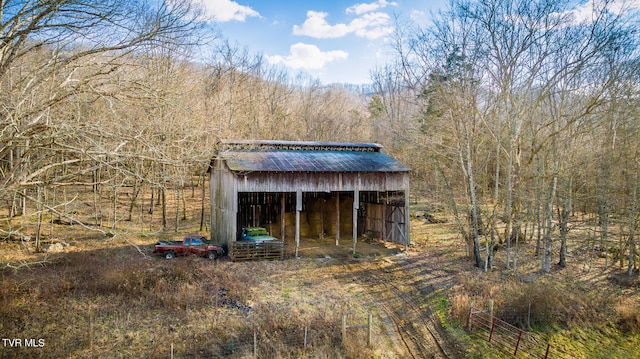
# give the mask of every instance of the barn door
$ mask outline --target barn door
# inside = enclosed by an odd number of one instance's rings
[[[386,205],[385,212],[385,240],[397,243],[407,244],[406,226],[405,219],[406,218],[405,213],[406,210],[404,206]]]

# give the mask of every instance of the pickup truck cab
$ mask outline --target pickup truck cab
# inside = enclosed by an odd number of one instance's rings
[[[167,259],[171,259],[177,256],[184,256],[193,254],[212,259],[218,258],[224,254],[224,249],[220,246],[212,244],[204,237],[199,235],[186,235],[183,241],[175,241],[167,242],[159,241],[154,247],[154,253],[163,254]]]
[[[265,228],[261,227],[247,227],[242,229],[241,236],[241,241],[249,241],[257,243],[261,243],[271,241],[277,241],[277,238],[271,236]]]

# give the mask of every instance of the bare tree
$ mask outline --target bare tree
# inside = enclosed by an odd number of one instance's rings
[[[194,45],[200,41],[198,34],[203,25],[197,21],[199,14],[189,1],[164,2],[111,0],[103,1],[86,0],[28,1],[9,0],[1,2],[0,81],[0,153],[2,172],[0,196],[10,197],[44,184],[48,186],[84,180],[83,176],[103,166],[110,166],[122,159],[117,156],[98,155],[89,147],[83,147],[102,130],[95,123],[80,117],[89,111],[89,105],[101,99],[115,98],[128,88],[129,82],[115,80],[139,50],[145,47],[172,44]],[[122,141],[114,141],[105,154],[117,151]],[[61,157],[51,154],[67,154]],[[27,195],[22,198],[35,198]]]

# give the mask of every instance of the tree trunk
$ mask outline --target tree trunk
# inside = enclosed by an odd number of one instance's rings
[[[559,256],[560,256],[558,265],[563,268],[567,267],[566,266],[567,244],[568,224],[569,219],[572,209],[572,195],[573,179],[569,178],[568,187],[562,201],[563,203],[561,209],[558,209],[558,213],[560,230],[560,238],[561,244]]]
[[[206,181],[206,171],[202,176],[202,180],[201,199],[200,220],[200,226],[199,230],[203,232],[205,220],[205,209]]]
[[[151,190],[149,206],[148,214],[153,215],[154,210],[155,198],[155,190],[152,186]]]
[[[128,212],[127,221],[132,221],[132,214],[134,207],[143,185],[143,183],[136,180],[135,182],[134,180],[134,187],[133,191],[129,205]]]
[[[159,190],[161,191],[160,198],[161,202],[162,222],[162,230],[167,232],[168,228],[167,210],[166,195],[166,190],[163,183],[163,185]]]
[[[634,185],[632,193],[631,206],[629,225],[629,261],[627,269],[627,273],[630,277],[632,275],[635,268],[635,254],[636,250],[635,235],[635,219],[637,215],[637,196],[639,184],[638,177],[638,156],[636,153],[636,160],[635,164]]]
[[[179,219],[181,196],[180,190],[180,186],[179,183],[177,187],[175,190],[176,195],[175,206],[175,221],[174,232],[178,232],[180,217]]]
[[[553,203],[555,195],[557,184],[557,178],[554,174],[550,191],[546,214],[547,214],[546,223],[547,227],[545,231],[542,264],[542,271],[545,273],[550,273],[551,269],[552,236],[552,231],[553,207]]]
[[[93,191],[93,200],[95,220],[95,225],[102,226],[103,216],[102,217],[101,194],[102,189],[100,181],[101,181],[101,171],[102,170],[98,169],[93,172],[93,183],[92,187]]]
[[[472,244],[473,253],[472,252],[476,267],[482,268],[482,259],[480,254],[479,239],[479,235],[480,215],[477,202],[476,190],[476,186],[474,178],[472,162],[472,156],[469,141],[467,138],[465,149],[465,158],[460,158],[463,169],[467,179],[468,193],[471,209],[470,213],[469,240]]]
[[[563,206],[561,209],[558,209],[559,224],[560,232],[560,243],[559,260],[558,265],[563,268],[567,267],[566,266],[567,240],[568,227],[569,209]]]
[[[35,251],[40,253],[41,249],[41,238],[42,217],[43,207],[42,203],[43,199],[41,186],[38,185],[36,188],[37,196],[36,194],[37,202],[36,204],[37,208],[37,223],[35,237]]]
[[[538,176],[537,180],[536,193],[535,223],[536,229],[536,245],[534,253],[536,257],[540,254],[542,231],[544,226],[543,222],[542,213],[542,196],[543,180],[542,176]],[[540,162],[538,162],[537,171],[539,173],[543,173],[540,167]]]
[[[118,190],[117,178],[118,176],[118,170],[116,166],[116,171],[114,175],[113,182],[113,195],[112,210],[113,218],[112,229],[115,230],[117,221],[117,201],[119,193]]]
[[[500,163],[501,141],[500,143],[501,126],[500,121],[497,126],[497,141],[495,150],[496,162],[494,178],[493,212],[492,213],[490,235],[490,248],[487,248],[487,255],[485,265],[485,273],[489,269],[493,269],[493,258],[494,248],[496,244],[495,241],[496,228],[497,214],[497,208],[499,200],[499,190],[500,168]]]
[[[186,211],[187,205],[186,200],[186,196],[184,192],[184,186],[185,188],[184,182],[182,182],[179,189],[182,193],[181,197],[182,201],[182,220],[185,221],[187,220],[187,209]]]

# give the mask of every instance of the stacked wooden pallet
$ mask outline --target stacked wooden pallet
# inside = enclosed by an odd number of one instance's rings
[[[229,254],[232,261],[264,260],[265,259],[284,259],[285,247],[283,241],[268,241],[262,242],[240,241],[235,241],[230,244],[230,252]]]

